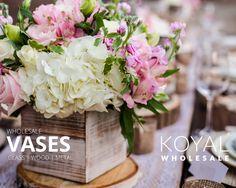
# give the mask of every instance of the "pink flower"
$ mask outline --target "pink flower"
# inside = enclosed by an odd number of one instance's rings
[[[142,104],[146,105],[148,101],[152,99],[154,95],[158,93],[166,83],[166,79],[160,77],[168,68],[168,60],[166,55],[166,51],[160,46],[152,47],[148,44],[146,39],[144,35],[140,35],[132,38],[129,45],[127,45],[126,50],[129,55],[127,56],[126,61],[126,66],[130,73],[139,79],[138,85],[134,85],[134,83],[131,83],[131,91],[123,96],[123,98],[126,102],[129,108],[133,108],[135,104]]]
[[[132,55],[134,55],[136,51],[136,50],[132,44],[128,44],[126,48],[127,52],[131,54]]]
[[[117,33],[119,33],[121,35],[125,35],[126,31],[126,30],[125,26],[122,26],[122,25],[118,28]]]
[[[118,9],[122,11],[127,14],[131,13],[131,7],[128,3],[124,2],[118,4]]]
[[[186,30],[186,24],[182,22],[172,22],[170,28],[171,26],[171,30],[173,33],[180,32],[180,36],[183,37],[186,35],[185,28]]]
[[[36,23],[40,25],[42,24],[45,25],[53,25],[57,23],[57,20],[61,18],[62,16],[61,12],[52,4],[47,4],[49,5],[42,5],[37,8],[33,13],[33,17]]]
[[[169,38],[165,38],[167,39],[164,39],[164,45],[163,43],[164,47],[165,48],[170,48],[171,46],[171,42]]]
[[[83,37],[85,34],[83,30],[78,28],[76,28],[75,35],[74,37],[76,38]]]
[[[55,27],[51,26],[43,25],[33,25],[28,28],[27,33],[31,38],[35,40],[39,43],[45,45],[49,45],[51,43],[56,41],[57,39],[56,31]]]
[[[64,15],[63,14],[64,19],[67,18],[74,21],[75,23],[77,22],[81,22],[85,20],[84,16],[80,10],[81,0],[58,0],[55,5],[57,9],[63,13]]]
[[[160,64],[163,65],[167,65],[168,63],[168,59],[167,59],[165,50],[160,46],[156,46],[158,47],[154,47],[152,50],[152,55],[151,60],[155,60],[156,61]]]
[[[114,40],[111,38],[105,38],[104,43],[106,44],[107,48],[109,51],[113,51],[113,47],[112,47]]]
[[[156,80],[154,78],[150,77],[145,77],[147,78],[142,79],[137,87],[134,91],[133,98],[136,103],[144,104],[146,105],[148,101],[152,99],[154,94],[156,90]]]
[[[103,7],[102,8],[98,2],[97,2],[96,6],[92,14],[87,18],[87,22],[90,23],[92,23],[94,19],[94,15],[99,12],[105,10]]]
[[[73,22],[69,20],[68,21],[61,23],[57,29],[57,37],[62,37],[68,39],[70,39],[74,37],[76,32],[76,28],[74,26],[74,22]]]
[[[4,66],[0,63],[0,77],[2,75],[4,70]]]
[[[139,34],[141,35],[137,35],[133,37],[132,37],[130,42],[131,44],[132,45],[127,47],[130,48],[131,48],[132,53],[130,54],[135,53],[136,57],[137,55],[139,59],[143,61],[147,61],[150,57],[152,53],[152,48],[148,43],[146,37],[146,35],[144,34]],[[129,50],[128,51],[129,53]]]
[[[13,20],[11,16],[3,17],[5,16],[0,16],[0,25],[8,24],[12,24],[13,22]]]
[[[134,109],[135,104],[133,99],[130,94],[127,93],[123,95],[123,99],[127,104],[128,108],[132,109],[133,107]]]
[[[7,106],[8,107],[7,112],[7,113],[9,116],[14,112],[26,104],[22,101],[19,96],[21,91],[21,88],[18,82],[17,83],[18,77],[15,72],[10,71],[9,74],[1,75],[0,76],[0,104],[3,104]],[[5,111],[2,107],[0,108],[4,111]]]
[[[0,35],[3,35],[4,34],[3,29],[4,31],[3,25],[8,24],[12,24],[13,22],[13,20],[11,16],[3,17],[5,16],[0,16]]]

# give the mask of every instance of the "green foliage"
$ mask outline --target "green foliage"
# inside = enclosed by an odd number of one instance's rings
[[[48,48],[51,52],[54,52],[59,54],[63,54],[64,53],[64,49],[60,46],[53,45],[49,45]]]
[[[14,57],[16,59],[4,59],[2,62],[2,63],[4,66],[5,67],[11,70],[16,71],[18,68],[23,66],[20,62],[20,61],[17,55],[16,56],[16,52],[15,50]]]
[[[102,43],[103,39],[101,38],[97,38],[94,43],[94,47],[95,45],[96,47],[100,45]]]
[[[161,102],[165,102],[165,101],[169,100],[169,96],[165,93],[159,93],[158,95],[154,97],[157,101]]]
[[[104,27],[103,19],[105,19],[106,15],[106,11],[102,11],[104,12],[99,12],[94,15],[94,19],[93,23],[85,22],[87,21],[83,22],[77,23],[74,25],[78,28],[82,29],[86,34],[94,36],[95,35],[99,32],[102,27]]]
[[[76,23],[75,27],[76,25],[76,27],[81,29],[86,33],[89,35],[93,33],[93,29],[90,23],[86,22],[79,22],[81,23]]]
[[[27,19],[28,17],[29,23],[30,24],[34,23],[34,19],[33,18],[31,10],[30,12],[31,0],[24,0],[20,6],[19,5],[19,10],[17,16],[18,24],[21,30],[25,31],[26,30],[25,25],[25,19]]]
[[[116,59],[114,56],[110,56],[106,59],[104,68],[103,72],[105,76],[106,75],[111,71],[113,63]]]
[[[182,31],[177,31],[175,34],[175,36],[170,38],[170,40],[172,45],[170,46],[172,46],[170,54],[168,60],[169,62],[172,61],[178,52],[180,48],[180,47],[178,43],[180,38],[180,32]]]
[[[40,51],[41,50],[45,50],[45,46],[44,46],[41,44],[40,44],[37,42],[33,40],[28,40],[28,43],[31,47]]]
[[[165,78],[166,78],[178,72],[180,70],[178,69],[174,69],[170,70],[168,70],[161,76]]]
[[[129,109],[127,106],[127,104],[124,104],[121,108],[120,119],[120,123],[122,131],[122,135],[127,139],[129,147],[128,151],[129,151],[130,154],[133,150],[134,146],[134,121],[133,117],[135,112],[134,111],[133,109]]]

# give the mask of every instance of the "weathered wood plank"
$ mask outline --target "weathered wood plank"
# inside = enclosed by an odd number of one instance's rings
[[[55,117],[50,119],[46,119],[40,114],[34,111],[29,106],[23,109],[22,118],[22,129],[41,129],[42,136],[57,136],[55,135],[64,136],[69,136],[70,138],[69,144],[72,149],[66,153],[51,153],[48,151],[36,154],[28,150],[24,153],[27,159],[23,163],[24,168],[37,172],[62,178],[78,182],[87,183],[111,169],[122,163],[126,158],[126,146],[125,141],[121,133],[121,129],[119,123],[119,113],[116,111],[109,111],[109,113],[87,112],[81,115],[77,113],[66,119],[59,119]],[[48,156],[50,159],[43,159],[35,160],[31,157],[41,155]],[[37,146],[36,141],[37,135],[31,135],[34,145]],[[66,161],[63,157],[57,160],[56,157],[62,155],[70,157]],[[57,149],[61,148],[59,144]],[[46,142],[48,146],[48,138]]]

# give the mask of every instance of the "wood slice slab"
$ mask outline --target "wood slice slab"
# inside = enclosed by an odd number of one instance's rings
[[[0,149],[5,145],[6,139],[6,134],[4,130],[0,129]]]
[[[143,109],[136,110],[137,115],[144,117],[145,122],[146,122],[149,124],[153,123],[157,123],[157,129],[160,129],[166,127],[175,123],[179,119],[180,115],[180,108],[181,102],[180,104],[180,99],[179,95],[175,94],[173,94],[168,101],[167,101],[162,104],[168,109],[168,112],[164,113],[165,112],[160,112],[160,114],[156,115],[152,112],[146,109],[141,108]]]
[[[17,179],[18,187],[25,188],[104,188],[131,188],[135,186],[140,176],[139,168],[138,166],[133,159],[129,158],[126,161],[112,170],[103,175],[99,177],[93,181],[87,184],[81,184],[73,182],[71,182],[61,179],[50,176],[44,175],[30,171],[27,170],[23,168],[22,164],[18,166],[17,171]]]

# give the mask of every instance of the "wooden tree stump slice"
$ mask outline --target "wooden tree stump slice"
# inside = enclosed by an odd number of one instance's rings
[[[18,187],[23,188],[118,188],[116,187],[123,188],[131,188],[135,186],[140,176],[139,168],[138,166],[133,159],[129,158],[126,161],[112,170],[99,177],[93,181],[87,184],[81,184],[73,182],[71,182],[61,179],[50,176],[44,175],[30,171],[27,170],[23,168],[22,164],[19,165],[17,169],[17,179]]]
[[[4,130],[0,129],[0,149],[3,148],[4,144],[5,146],[6,138],[6,134]]]
[[[143,109],[136,110],[137,115],[144,117],[144,119],[147,124],[151,124],[156,123],[157,125],[157,129],[160,129],[168,126],[173,124],[179,119],[180,115],[180,98],[177,94],[173,94],[168,101],[167,101],[163,103],[164,105],[168,110],[169,111],[165,113],[161,112],[161,113],[157,115],[150,111],[146,109],[141,108]]]

